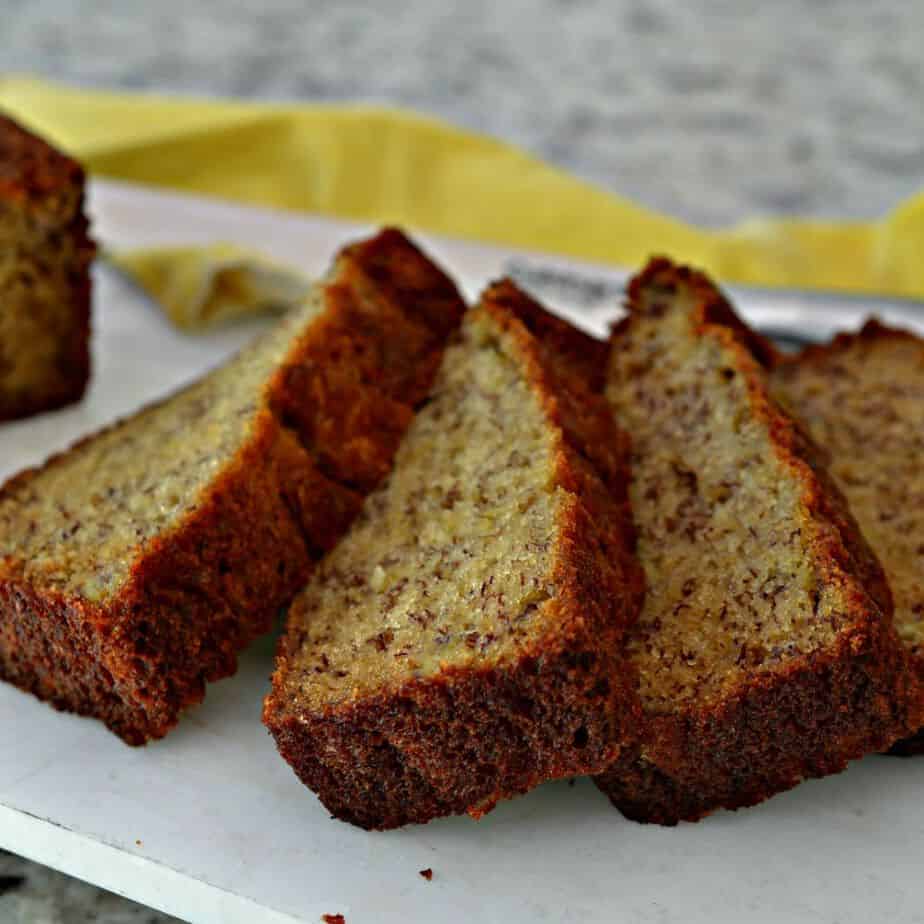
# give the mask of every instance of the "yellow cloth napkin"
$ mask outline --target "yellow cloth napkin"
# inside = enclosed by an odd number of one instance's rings
[[[506,144],[403,111],[361,106],[276,105],[180,99],[76,90],[26,78],[0,78],[0,107],[72,152],[97,174],[244,202],[376,222],[390,222],[441,233],[574,256],[630,268],[638,267],[651,252],[661,252],[702,266],[724,280],[758,285],[834,289],[924,298],[924,194],[917,195],[877,222],[835,223],[801,220],[751,221],[723,231],[703,230],[648,210],[587,184]]]
[[[105,252],[109,261],[129,276],[157,302],[176,326],[190,332],[206,329],[244,316],[283,311],[302,300],[310,288],[310,282],[291,269],[280,265],[261,255],[227,242],[217,242],[207,246],[144,249],[121,253]]]

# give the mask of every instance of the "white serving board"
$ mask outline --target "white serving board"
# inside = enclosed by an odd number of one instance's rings
[[[626,822],[588,781],[552,784],[499,808],[479,823],[460,817],[389,833],[367,833],[332,820],[278,756],[258,717],[272,661],[271,639],[246,652],[238,676],[211,686],[204,705],[190,712],[168,738],[142,749],[129,749],[95,722],[62,714],[0,683],[0,846],[193,922],[248,924],[319,920],[322,914],[342,913],[349,924],[400,922],[511,924],[522,922],[811,922],[924,921],[924,881],[920,860],[924,834],[924,761],[870,757],[839,776],[806,784],[755,809],[669,830]],[[104,266],[97,268],[94,381],[87,400],[77,408],[0,428],[0,478],[190,379],[230,354],[262,325],[255,322],[199,338],[180,335],[125,281]],[[356,226],[98,182],[90,196],[97,237],[109,247],[233,240],[319,275],[338,246],[362,230]],[[600,334],[615,315],[624,274],[574,262],[422,236],[434,254],[454,273],[469,295],[502,271],[514,268],[557,308]],[[752,322],[824,336],[837,327],[856,327],[869,302],[751,292],[740,295],[739,304]],[[879,313],[922,329],[913,305],[889,302]],[[426,867],[435,871],[430,883],[417,873]]]

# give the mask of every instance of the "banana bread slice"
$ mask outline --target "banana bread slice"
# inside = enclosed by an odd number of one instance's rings
[[[924,341],[910,332],[889,328],[872,319],[855,335],[841,334],[828,345],[812,347],[778,365],[772,380],[776,395],[793,410],[830,457],[829,470],[845,495],[868,541],[882,562],[895,602],[895,625],[919,676],[924,680]],[[893,753],[924,753],[924,733],[894,745]]]
[[[270,626],[274,616],[304,584],[314,561],[334,543],[361,505],[361,497],[384,476],[415,407],[426,397],[446,340],[465,310],[454,285],[399,232],[391,230],[343,250],[327,277],[301,307],[237,357],[179,393],[86,440],[41,467],[16,476],[0,492],[0,676],[61,708],[98,717],[131,745],[164,735],[176,722],[181,710],[204,697],[204,683],[235,672],[237,651]]]
[[[657,258],[629,286],[629,315],[612,336],[607,397],[633,442],[631,499],[639,535],[638,553],[647,577],[646,603],[627,645],[639,678],[646,729],[637,753],[626,753],[596,782],[629,818],[666,824],[698,818],[719,807],[734,808],[754,804],[809,777],[840,771],[849,759],[886,748],[908,728],[911,676],[892,622],[892,604],[884,575],[808,438],[769,396],[765,370],[777,361],[773,347],[746,328],[708,278]]]
[[[83,208],[84,174],[80,165],[0,113],[0,421],[21,417],[78,401],[84,393],[89,376],[90,280],[89,269],[94,253]]]
[[[409,429],[387,482],[370,496],[350,533],[327,558],[292,608],[263,717],[284,757],[334,816],[367,828],[388,828],[454,813],[484,814],[500,799],[525,791],[547,779],[603,769],[638,722],[636,686],[623,660],[623,637],[640,604],[643,577],[631,551],[633,540],[627,501],[627,446],[600,393],[592,393],[577,358],[590,370],[603,369],[605,346],[554,318],[507,280],[489,287],[448,350],[428,402]]]

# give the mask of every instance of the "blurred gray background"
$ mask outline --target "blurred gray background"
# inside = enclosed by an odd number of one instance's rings
[[[497,0],[311,3],[304,0],[210,3],[173,0],[146,2],[119,0],[0,0],[3,39],[0,66],[89,85],[268,98],[371,101],[403,104],[512,141],[582,176],[662,210],[714,225],[756,214],[789,213],[859,217],[875,216],[924,183],[924,67],[920,66],[924,3],[862,0],[751,0]]]
[[[507,139],[604,187],[671,214],[716,226],[755,215],[790,214],[851,218],[875,217],[924,185],[924,67],[921,62],[924,3],[841,0],[495,0],[318,3],[293,0],[212,3],[178,0],[0,0],[0,72],[27,72],[89,86],[276,99],[383,102],[407,106]],[[7,855],[0,854],[0,922],[16,924],[163,922],[167,918]]]

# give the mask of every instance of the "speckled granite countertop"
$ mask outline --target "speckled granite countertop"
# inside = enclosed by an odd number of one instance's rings
[[[611,190],[697,222],[720,224],[758,214],[785,213],[848,217],[873,217],[924,185],[924,68],[920,63],[920,40],[924,33],[924,4],[834,0],[783,0],[749,5],[731,0],[476,0],[458,3],[284,0],[191,3],[186,0],[81,0],[0,0],[0,71],[30,72],[88,85],[271,98],[380,101],[413,107],[510,140]],[[18,924],[165,922],[168,918],[7,855],[0,854],[0,921]]]

